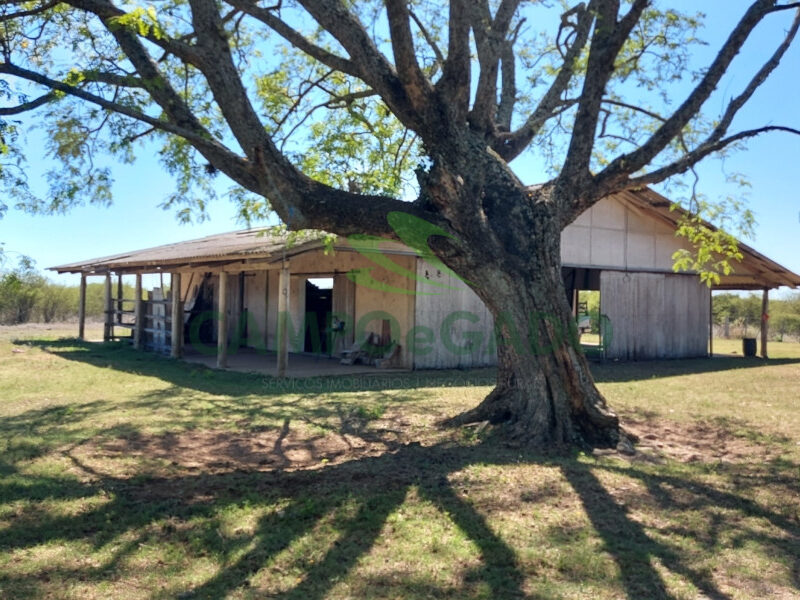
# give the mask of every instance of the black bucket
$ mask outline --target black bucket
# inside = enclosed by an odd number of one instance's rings
[[[757,342],[756,338],[743,338],[743,355],[746,357],[755,357],[757,353]]]

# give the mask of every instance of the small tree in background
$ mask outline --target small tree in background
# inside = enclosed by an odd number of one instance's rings
[[[35,263],[29,257],[21,257],[16,269],[3,273],[0,277],[0,323],[8,325],[29,322],[34,316],[34,310],[39,297],[40,291],[45,281],[43,277],[35,271]]]

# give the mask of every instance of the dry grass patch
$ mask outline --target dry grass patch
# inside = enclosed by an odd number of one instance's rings
[[[603,391],[641,441],[638,455],[630,458],[611,453],[546,456],[507,447],[489,431],[437,429],[435,422],[476,403],[487,391],[492,371],[427,373],[342,385],[340,381],[320,380],[288,392],[257,376],[219,372],[135,352],[115,344],[88,344],[45,337],[55,331],[0,331],[0,378],[6,394],[0,405],[0,598],[237,598],[241,599],[450,598],[616,599],[621,598],[800,598],[800,415],[796,391],[800,385],[800,347],[774,350],[788,355],[769,362],[737,358],[594,366]]]

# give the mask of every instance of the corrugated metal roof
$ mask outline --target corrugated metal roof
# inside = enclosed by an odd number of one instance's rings
[[[103,273],[109,271],[123,272],[140,271],[150,268],[157,270],[181,266],[189,267],[217,263],[223,264],[230,261],[263,258],[269,260],[279,259],[285,252],[290,255],[321,247],[322,242],[313,240],[293,244],[287,248],[287,234],[277,235],[264,229],[253,229],[226,233],[135,251],[50,267],[54,271],[61,273]],[[739,246],[744,257],[742,262],[735,265],[736,272],[729,276],[723,276],[719,289],[747,289],[772,288],[781,286],[800,287],[800,276],[768,258],[741,242]],[[615,195],[619,200],[635,206],[650,215],[676,227],[682,215],[681,210],[671,210],[673,202],[648,188],[635,191],[628,191]],[[391,253],[414,254],[413,250],[393,241],[381,247],[382,252]]]
[[[270,234],[264,229],[231,232],[124,253],[56,266],[49,269],[60,273],[71,272],[84,272],[132,269],[153,266],[168,266],[182,263],[223,261],[238,258],[268,257],[282,251],[286,246],[286,236]]]

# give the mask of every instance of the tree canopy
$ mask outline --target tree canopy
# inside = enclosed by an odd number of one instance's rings
[[[767,17],[796,8],[793,2],[754,1],[710,65],[700,74],[687,69],[703,15],[683,14],[664,3],[604,1],[571,4],[513,1],[312,2],[174,1],[153,4],[101,1],[39,2],[4,0],[1,8],[0,151],[5,154],[2,175],[14,203],[33,211],[63,211],[79,201],[110,203],[110,173],[93,159],[109,153],[124,161],[135,160],[137,140],[159,138],[161,163],[176,177],[177,187],[167,202],[200,211],[214,191],[208,180],[221,170],[237,184],[230,194],[250,216],[266,214],[265,195],[290,227],[314,226],[297,188],[305,188],[370,213],[381,199],[424,196],[412,170],[426,170],[452,127],[469,126],[505,163],[528,151],[546,154],[557,181],[581,192],[570,217],[610,191],[655,183],[689,170],[699,160],[741,140],[772,130],[797,131],[780,123],[732,133],[733,118],[777,66],[797,33],[797,21],[787,20],[786,38],[776,41],[773,55],[718,115],[704,115],[701,110],[755,26]],[[48,154],[63,165],[51,175],[46,199],[30,194],[13,116],[35,110],[47,132]],[[344,225],[327,215],[321,224]]]
[[[558,441],[614,442],[618,423],[592,383],[584,359],[559,331],[571,327],[559,267],[559,232],[583,212],[610,194],[658,183],[691,171],[698,162],[762,133],[800,133],[792,124],[766,122],[754,128],[736,129],[736,116],[780,64],[800,29],[800,3],[783,0],[752,0],[706,66],[698,71],[688,68],[702,18],[655,0],[524,1],[520,0],[170,0],[154,4],[122,0],[0,0],[0,93],[4,160],[1,174],[16,202],[34,211],[60,211],[81,200],[109,203],[110,172],[94,162],[99,153],[133,161],[137,143],[146,138],[159,139],[161,160],[178,182],[169,204],[201,207],[213,190],[209,179],[222,172],[236,184],[231,193],[246,214],[258,216],[273,209],[289,229],[320,229],[337,234],[403,237],[391,224],[392,213],[403,213],[436,228],[430,244],[436,256],[471,284],[499,323],[527,323],[535,313],[552,317],[522,327],[523,347],[552,347],[552,357],[533,357],[516,347],[499,346],[498,386],[482,409],[468,417],[507,422],[518,435]],[[36,198],[28,191],[14,116],[34,110],[47,130],[48,152],[64,166],[51,176],[47,198]],[[727,96],[721,109],[711,111],[708,103],[738,54],[761,23],[774,18],[785,24],[765,61]],[[707,252],[680,259],[694,270],[730,268],[718,255],[736,255],[730,237],[689,218],[685,233]],[[549,180],[527,187],[508,164],[528,151],[547,157]]]

